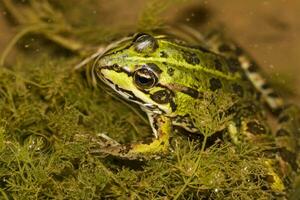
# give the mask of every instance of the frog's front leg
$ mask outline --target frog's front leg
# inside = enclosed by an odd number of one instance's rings
[[[143,142],[126,145],[116,145],[108,147],[103,147],[99,152],[105,153],[119,157],[129,159],[146,159],[157,158],[159,155],[168,153],[170,134],[172,130],[172,126],[171,119],[162,115],[154,114],[148,114],[149,119],[154,133],[155,133],[155,138],[149,143]]]

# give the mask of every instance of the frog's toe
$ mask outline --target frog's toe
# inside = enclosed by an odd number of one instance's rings
[[[90,153],[92,154],[103,155],[110,155],[122,157],[126,157],[125,155],[129,152],[131,148],[125,145],[114,145],[106,144],[108,145],[95,149],[97,148],[90,149]]]
[[[103,133],[99,133],[99,134],[96,135],[102,140],[105,141],[106,144],[109,144],[109,146],[117,146],[121,144],[119,143],[118,142],[107,135]]]

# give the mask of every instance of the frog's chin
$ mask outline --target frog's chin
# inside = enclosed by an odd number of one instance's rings
[[[162,114],[165,112],[162,110],[156,105],[148,103],[146,103],[139,106],[141,107],[141,108],[144,112],[158,114]]]
[[[153,104],[149,103],[145,103],[141,105],[140,103],[140,105],[141,109],[146,112],[148,113],[161,114],[166,114],[170,113],[170,111],[167,107],[163,107]]]

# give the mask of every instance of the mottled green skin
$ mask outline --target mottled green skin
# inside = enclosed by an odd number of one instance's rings
[[[103,56],[97,63],[98,66],[106,66],[119,65],[113,70],[102,70],[103,76],[118,85],[118,87],[129,90],[135,94],[135,96],[147,103],[157,105],[160,109],[165,111],[164,115],[171,116],[184,116],[195,111],[194,106],[195,98],[200,99],[205,93],[209,93],[219,91],[226,94],[232,94],[237,101],[256,101],[256,92],[252,85],[245,76],[244,71],[238,66],[234,66],[222,57],[214,53],[198,48],[194,48],[165,39],[158,36],[157,42],[158,47],[152,52],[137,52],[133,44],[132,40],[126,41],[124,45],[119,45],[117,49],[112,49]],[[162,72],[159,77],[159,85],[149,89],[145,92],[134,85],[132,77],[132,73],[139,67],[149,63],[156,64]],[[170,89],[174,93],[174,97],[167,103],[163,104],[153,101],[149,96],[157,91],[166,88]],[[172,104],[176,104],[176,109],[172,108]],[[200,94],[195,96],[196,91]]]

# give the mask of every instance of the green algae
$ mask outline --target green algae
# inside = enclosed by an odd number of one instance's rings
[[[72,72],[73,62],[67,60],[51,61],[46,58],[37,63],[19,64],[10,69],[1,68],[0,73],[0,114],[1,124],[0,131],[0,184],[3,197],[18,199],[97,199],[101,198],[114,199],[161,199],[175,197],[182,199],[190,199],[210,197],[212,199],[229,199],[233,197],[239,199],[267,199],[271,197],[271,191],[260,189],[267,184],[264,178],[268,170],[264,167],[264,159],[262,149],[251,146],[245,146],[237,147],[230,144],[210,147],[204,151],[196,139],[189,143],[188,137],[174,136],[173,146],[174,152],[162,159],[142,162],[126,161],[90,153],[90,149],[101,148],[95,139],[98,133],[104,133],[121,142],[130,142],[143,138],[139,133],[148,132],[150,136],[151,131],[148,127],[132,110],[105,93],[101,88],[90,87],[82,74]]]

